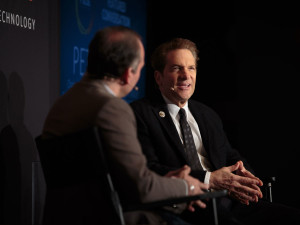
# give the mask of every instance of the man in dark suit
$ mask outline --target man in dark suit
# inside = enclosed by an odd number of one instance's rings
[[[211,189],[225,189],[229,191],[230,198],[223,198],[218,205],[220,213],[224,216],[222,222],[226,221],[230,224],[288,224],[289,219],[294,222],[300,219],[295,219],[299,214],[298,210],[260,200],[263,196],[260,188],[263,184],[261,180],[255,176],[253,171],[245,159],[240,155],[238,151],[232,148],[223,130],[221,118],[210,108],[199,102],[190,99],[194,92],[196,81],[198,53],[196,45],[188,39],[176,38],[160,45],[154,52],[151,59],[155,80],[160,91],[148,98],[141,99],[131,103],[136,116],[138,128],[138,136],[147,159],[149,168],[163,175],[186,164],[192,167],[192,175],[202,181],[209,184]],[[186,140],[186,130],[181,123],[181,117],[186,117],[191,131],[192,140]],[[191,218],[199,214],[185,216],[193,221],[205,218],[206,211],[200,211],[201,217]],[[194,150],[189,150],[187,143],[193,143]],[[179,113],[184,109],[183,116]]]
[[[202,189],[208,189],[207,185],[190,176],[188,167],[184,167],[178,171],[173,172],[168,176],[162,176],[148,169],[146,165],[146,159],[142,152],[137,136],[135,116],[131,108],[122,98],[128,94],[135,86],[139,79],[141,70],[144,64],[144,48],[140,36],[131,29],[120,26],[104,28],[96,33],[89,46],[88,64],[87,71],[83,78],[57,100],[48,113],[43,129],[42,138],[61,136],[82,130],[95,125],[99,126],[103,141],[108,153],[109,164],[112,170],[111,174],[123,205],[130,203],[142,203],[176,197],[203,193]],[[67,187],[62,190],[53,190],[47,193],[44,224],[108,224],[104,221],[100,221],[105,217],[106,206],[98,195],[97,187],[85,185],[81,187]],[[126,224],[165,224],[165,213],[143,212],[124,213]],[[200,201],[192,203],[204,208],[205,204]],[[188,209],[193,210],[193,206],[189,204]],[[169,177],[174,175],[183,178]]]

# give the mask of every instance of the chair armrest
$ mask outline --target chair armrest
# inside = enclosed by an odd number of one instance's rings
[[[269,177],[263,177],[262,180],[264,184],[264,199],[265,199],[270,202],[273,202],[272,189],[272,187],[276,180],[276,177],[272,176],[267,176]]]

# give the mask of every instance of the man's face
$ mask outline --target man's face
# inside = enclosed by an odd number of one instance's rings
[[[196,81],[196,61],[191,52],[187,49],[178,49],[169,52],[166,57],[166,65],[163,71],[163,74],[155,70],[155,78],[158,85],[162,94],[166,96],[172,102],[180,107],[185,105],[187,101],[192,95],[194,93]]]

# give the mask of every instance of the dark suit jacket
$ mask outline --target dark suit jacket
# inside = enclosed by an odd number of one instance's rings
[[[156,96],[151,96],[151,98],[138,100],[131,104],[136,116],[138,128],[138,135],[147,158],[149,167],[161,174],[164,174],[172,169],[176,169],[187,163],[183,150],[183,147],[175,126],[170,116],[166,105],[161,95]],[[229,197],[218,199],[218,214],[222,222],[228,224],[299,224],[299,213],[297,209],[293,209],[273,202],[260,201],[255,204],[251,204],[246,207],[237,201],[232,201]],[[243,160],[245,167],[252,172],[251,168],[238,152],[231,147],[223,130],[222,123],[219,117],[213,110],[201,103],[189,99],[189,108],[198,124],[205,148],[207,152],[212,165],[216,169],[234,164],[238,160]],[[200,209],[195,215],[196,225],[199,221],[203,222],[208,215],[208,211]],[[204,176],[204,171],[191,171],[193,175],[203,180]],[[189,218],[193,218],[193,215],[189,214]],[[161,116],[164,111],[165,117]]]
[[[175,126],[169,113],[166,103],[160,94],[156,94],[150,98],[145,98],[132,102],[131,105],[134,111],[136,117],[138,129],[138,136],[141,143],[143,151],[148,159],[148,167],[162,175],[171,170],[177,169],[187,163],[183,146]],[[190,110],[198,124],[204,146],[214,170],[218,169],[225,166],[229,166],[234,164],[239,160],[243,160],[245,167],[251,171],[251,168],[238,152],[232,148],[223,129],[222,121],[216,113],[209,107],[199,102],[190,99],[188,105]],[[203,171],[192,171],[192,175],[204,182],[205,172]],[[163,111],[165,116],[161,116]]]

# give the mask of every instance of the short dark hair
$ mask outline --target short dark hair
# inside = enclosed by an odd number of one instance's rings
[[[178,49],[185,49],[190,50],[195,59],[196,64],[199,59],[198,56],[198,51],[197,47],[195,43],[187,39],[181,38],[174,38],[169,41],[165,42],[161,44],[156,48],[151,56],[151,64],[153,68],[153,69],[158,71],[163,72],[164,68],[166,64],[166,56],[170,51]]]
[[[104,76],[111,77],[115,77],[119,78],[124,73],[127,68],[131,67],[135,70],[139,64],[141,56],[140,53],[140,48],[138,40],[142,40],[140,35],[136,32],[129,28],[122,26],[111,26],[100,30],[96,33],[89,45],[87,72],[93,77],[102,79]]]

